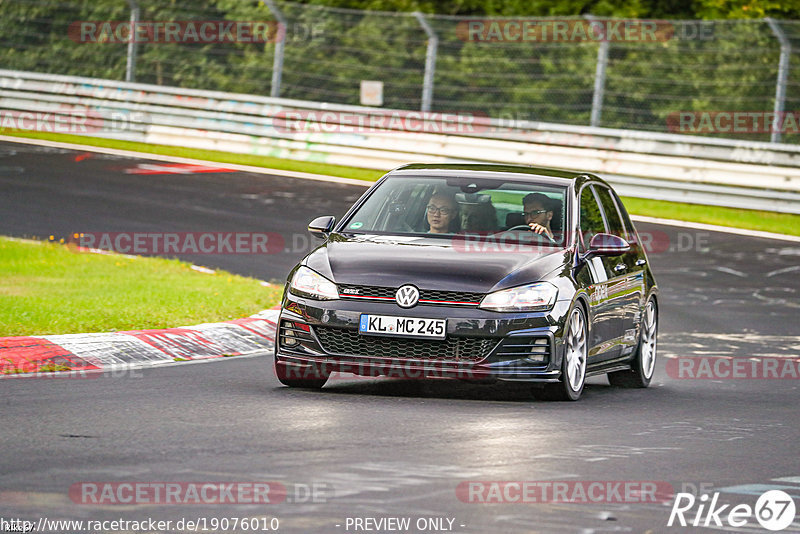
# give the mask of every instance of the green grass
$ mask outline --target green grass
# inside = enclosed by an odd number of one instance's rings
[[[315,162],[305,162],[261,156],[159,145],[154,145],[65,134],[9,130],[0,129],[0,134],[81,144],[164,155],[177,156],[217,162],[258,166],[373,181],[383,175],[384,171],[341,166]],[[689,204],[634,198],[625,198],[625,203],[630,213],[634,214],[727,226],[793,235],[800,235],[800,215],[794,215],[771,212]]]
[[[25,242],[0,237],[0,336],[36,335],[175,327],[241,318],[278,304],[282,287],[263,287],[259,281],[220,271],[207,275],[191,270],[190,264],[176,260],[81,253],[65,245],[46,242]]]
[[[629,212],[633,214],[726,226],[800,236],[800,215],[796,215],[773,212],[698,205],[627,197],[622,198]]]

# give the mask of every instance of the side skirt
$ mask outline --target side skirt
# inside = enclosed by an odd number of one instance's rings
[[[587,377],[605,374],[611,372],[632,370],[630,357],[626,355],[625,357],[616,359],[612,361],[606,362],[593,366],[588,367],[586,373]]]

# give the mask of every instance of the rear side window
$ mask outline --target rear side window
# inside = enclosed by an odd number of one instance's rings
[[[600,208],[592,191],[591,185],[583,188],[580,197],[580,233],[584,249],[588,248],[589,243],[594,235],[606,232]]]
[[[616,201],[618,207],[624,223],[628,233],[625,237],[630,243],[639,243],[637,232],[634,226],[624,205],[621,200],[615,192],[610,192]]]
[[[618,210],[609,190],[604,187],[596,186],[595,190],[600,200],[608,227],[609,233],[625,238],[625,228]]]

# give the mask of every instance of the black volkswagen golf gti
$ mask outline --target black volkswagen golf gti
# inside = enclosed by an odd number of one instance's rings
[[[369,376],[529,381],[535,397],[556,400],[578,400],[587,376],[607,374],[612,386],[648,387],[655,368],[658,315],[657,287],[639,237],[621,201],[608,184],[592,174],[510,165],[410,164],[389,172],[364,194],[337,224],[333,216],[320,217],[309,223],[309,231],[325,240],[290,272],[282,301],[275,352],[275,374],[285,386],[321,388],[334,371]]]

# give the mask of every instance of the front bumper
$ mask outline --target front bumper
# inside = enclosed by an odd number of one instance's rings
[[[312,376],[321,370],[326,373],[334,371],[370,376],[385,376],[401,378],[454,378],[482,380],[487,379],[540,382],[555,382],[559,380],[563,351],[562,334],[569,307],[569,301],[558,301],[551,312],[503,313],[492,312],[472,307],[422,306],[404,310],[392,302],[369,302],[345,300],[320,301],[299,297],[286,292],[283,299],[275,346],[276,361],[285,366],[296,376]],[[372,314],[447,319],[446,339],[442,341],[358,334],[358,327],[361,314]]]

